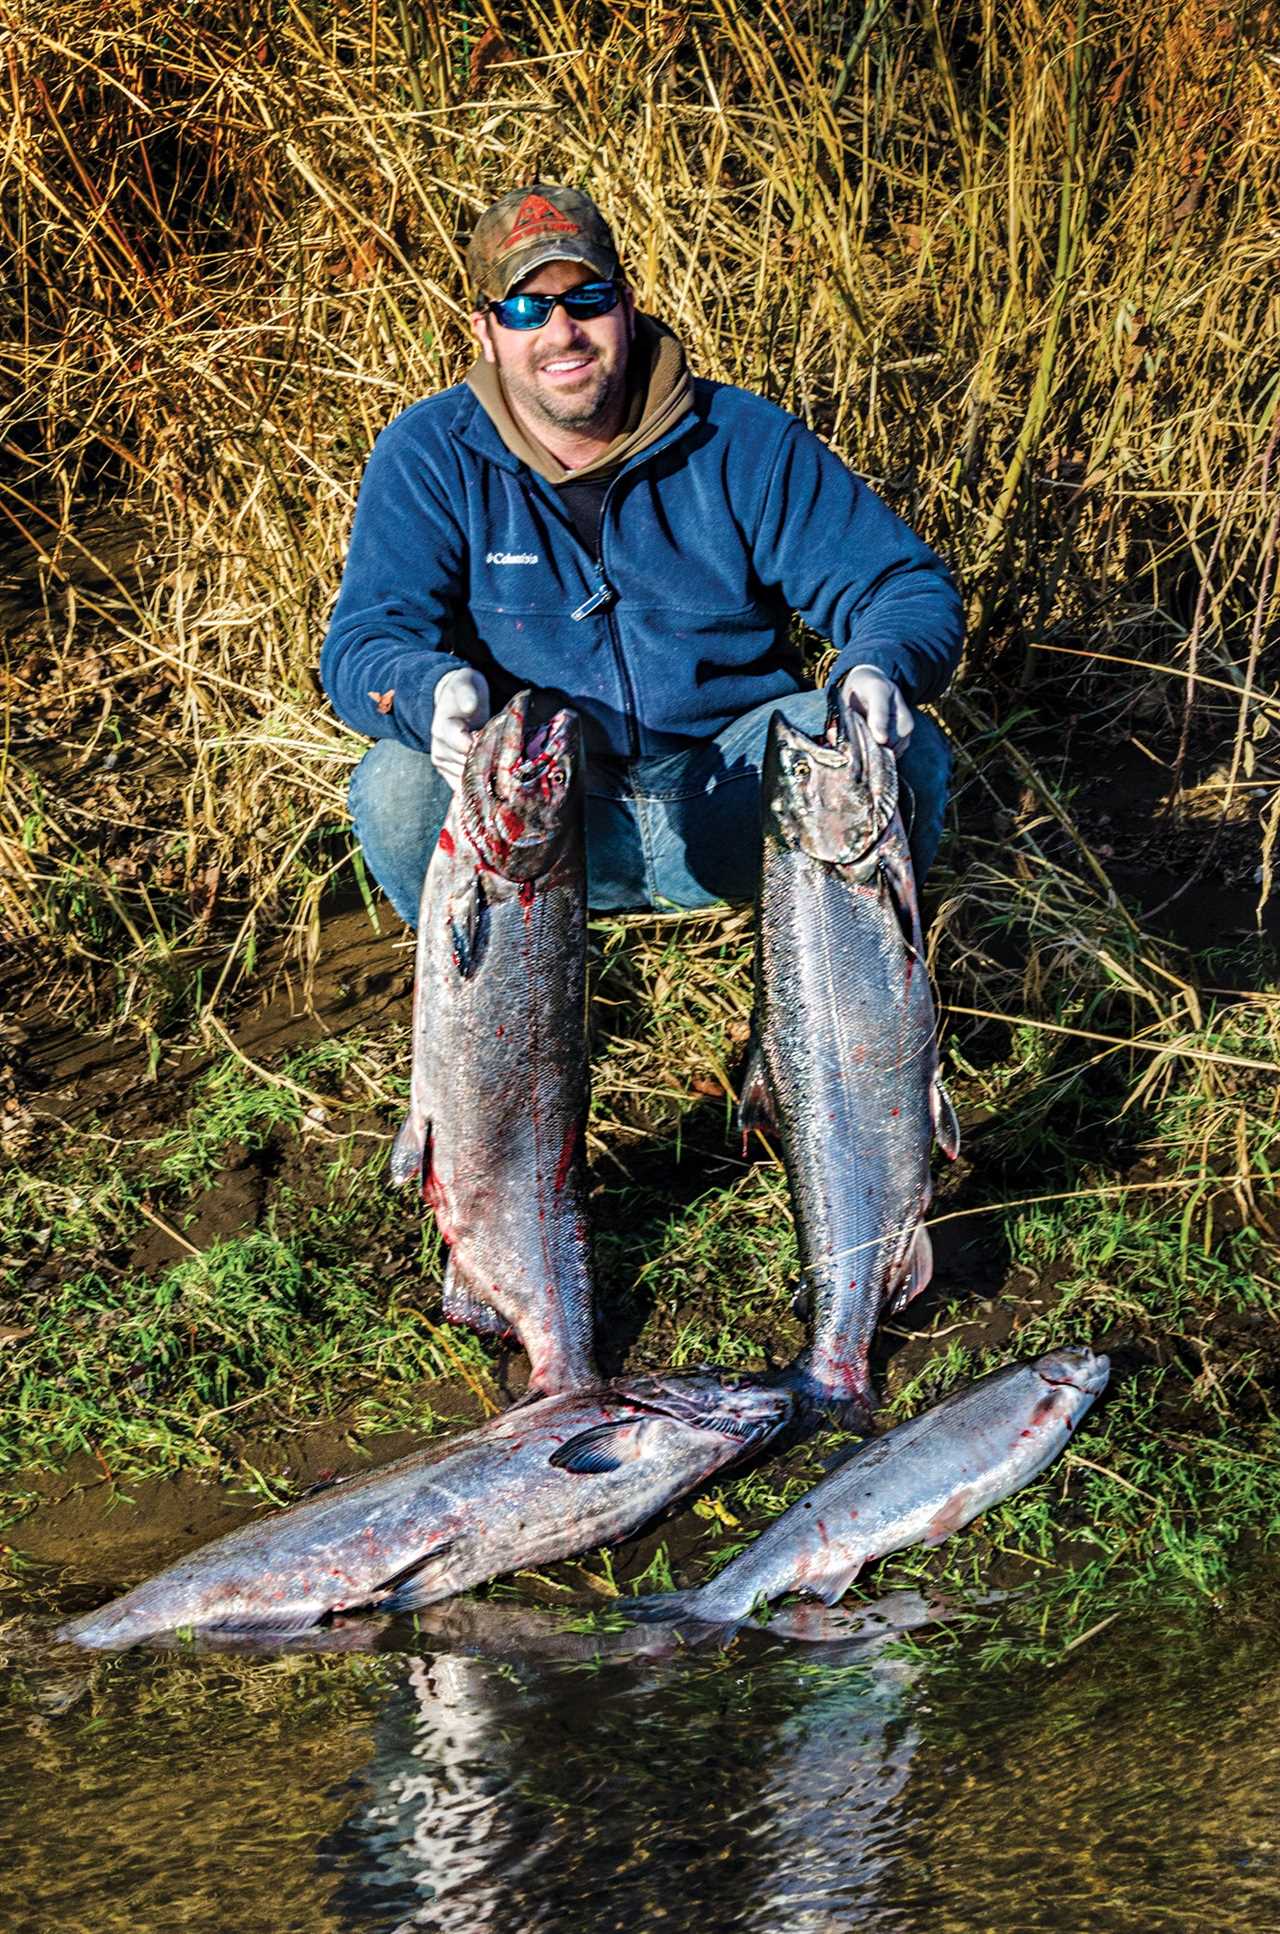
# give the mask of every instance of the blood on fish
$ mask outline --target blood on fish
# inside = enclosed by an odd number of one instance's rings
[[[528,920],[536,895],[536,883],[530,879],[521,882],[519,889],[519,902]]]
[[[438,843],[440,849],[448,856],[453,856],[456,850],[454,839],[447,826],[442,828]]]
[[[569,1173],[578,1139],[578,1125],[576,1121],[571,1121],[567,1128],[554,1179],[554,1188],[557,1195],[563,1190]]]

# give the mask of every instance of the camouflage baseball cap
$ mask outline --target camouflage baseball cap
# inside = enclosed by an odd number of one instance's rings
[[[500,300],[521,280],[548,261],[566,259],[582,262],[605,280],[619,273],[620,264],[611,231],[597,207],[586,194],[570,186],[536,184],[510,191],[486,210],[478,220],[467,251],[467,267],[477,295]]]

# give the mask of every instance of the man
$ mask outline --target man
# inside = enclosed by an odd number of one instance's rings
[[[950,758],[943,733],[914,707],[942,691],[960,653],[962,614],[943,562],[798,420],[758,395],[693,377],[675,335],[635,309],[609,228],[590,198],[573,188],[538,184],[508,193],[481,216],[467,253],[480,355],[465,384],[411,405],[378,437],[362,483],[342,586],[321,657],[322,680],[339,716],[377,742],[357,767],[349,796],[358,837],[369,867],[404,920],[414,923],[423,879],[474,730],[525,685],[581,714],[586,750],[588,893],[593,908],[695,907],[752,897],[759,856],[759,775],[772,711],[816,735],[826,719],[827,695],[807,688],[790,634],[794,613],[838,647],[830,682],[897,757],[917,877],[928,869],[940,835]]]

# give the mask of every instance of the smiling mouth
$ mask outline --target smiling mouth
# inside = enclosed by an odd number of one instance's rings
[[[555,376],[577,374],[592,367],[596,359],[592,356],[582,356],[580,357],[555,359],[540,366],[539,373]]]

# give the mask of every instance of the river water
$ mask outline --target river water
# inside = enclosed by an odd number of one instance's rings
[[[886,1650],[754,1638],[731,1649],[587,1660],[555,1655],[598,1646],[500,1601],[440,1633],[404,1629],[353,1638],[383,1649],[274,1657],[143,1652],[96,1662],[48,1650],[23,1621],[0,1718],[0,1925],[7,1934],[168,1934],[358,1934],[619,1934],[743,1930],[745,1934],[903,1934],[1280,1930],[1280,1667],[1273,1618],[1255,1604],[1231,1619],[1206,1610],[1125,1615],[1052,1666],[1016,1659],[981,1668],[982,1628],[943,1628]]]

